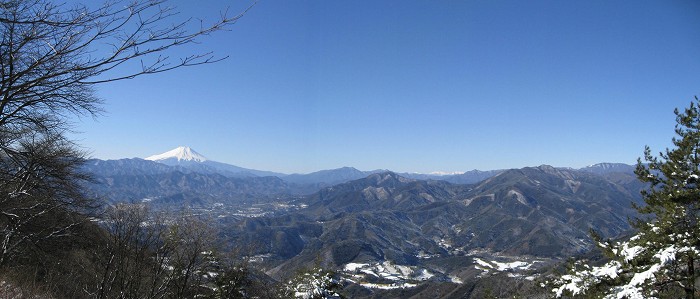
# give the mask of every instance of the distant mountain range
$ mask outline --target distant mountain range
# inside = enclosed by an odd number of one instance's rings
[[[637,216],[630,203],[641,203],[640,191],[645,187],[634,175],[634,166],[616,163],[601,163],[579,169],[557,168],[545,165],[518,169],[479,171],[442,175],[432,174],[396,173],[385,170],[361,171],[351,167],[288,175],[239,167],[213,161],[187,147],[180,148],[144,159],[88,160],[83,169],[94,175],[94,182],[87,187],[96,195],[106,197],[108,202],[144,202],[157,208],[174,209],[190,208],[211,216],[222,228],[224,238],[233,246],[244,243],[247,248],[240,248],[272,277],[282,278],[301,268],[320,265],[336,269],[353,269],[354,265],[397,265],[432,274],[426,283],[443,283],[447,281],[474,281],[479,277],[485,258],[519,257],[546,264],[546,259],[557,259],[587,252],[594,246],[588,231],[593,228],[606,237],[615,237],[629,232],[628,218]],[[359,287],[355,295],[383,297],[380,291]],[[451,284],[451,288],[441,284],[441,292],[460,292],[470,284]],[[382,281],[377,279],[366,282],[372,285]]]
[[[244,179],[233,181],[244,182],[247,178],[256,183],[262,180],[251,178],[276,177],[284,182],[275,185],[275,189],[270,189],[262,193],[269,194],[309,194],[326,187],[350,181],[364,178],[370,175],[389,171],[383,170],[362,171],[352,167],[344,167],[336,169],[323,170],[306,174],[286,174],[269,171],[251,169],[209,160],[205,156],[186,146],[181,146],[172,150],[143,159],[97,160],[90,160],[85,167],[87,171],[93,173],[98,177],[112,181],[116,179],[129,181],[126,177],[141,176],[140,183],[143,188],[147,188],[150,182],[160,181],[158,188],[168,189],[163,180],[164,175],[180,172],[185,177],[193,177],[212,176],[212,180],[226,180],[216,176],[223,176],[229,179]],[[456,184],[470,184],[477,183],[501,173],[506,170],[473,170],[455,174],[437,174],[399,173],[402,177],[420,180],[440,180]],[[602,175],[613,173],[630,173],[634,170],[634,166],[618,163],[599,163],[578,170]],[[239,184],[233,184],[241,188],[237,190],[221,190],[222,193],[241,194],[242,190],[250,189]],[[119,200],[137,200],[137,198],[126,198],[126,193],[120,191]],[[129,192],[136,196],[142,196],[149,192],[143,192]],[[119,189],[119,186],[112,184],[113,188]],[[161,190],[153,192],[160,194]],[[192,192],[198,191],[193,187]],[[219,189],[211,186],[207,188]]]
[[[625,173],[632,173],[636,170],[636,166],[622,163],[600,163],[592,165],[579,169],[581,171],[583,171],[598,174]]]
[[[170,166],[178,167],[182,171],[205,173],[215,173],[230,177],[276,176],[294,184],[328,186],[362,178],[372,174],[388,171],[383,169],[368,171],[362,171],[352,167],[344,167],[335,169],[323,170],[306,174],[286,174],[269,171],[251,169],[209,160],[205,156],[186,146],[180,146],[172,150],[145,158],[145,160],[153,161]],[[487,171],[473,170],[468,172],[447,174],[433,173],[429,174],[413,173],[400,173],[403,177],[427,180],[443,180],[454,183],[475,183],[498,173],[503,170],[495,170]]]
[[[190,168],[182,165],[171,166],[143,159],[123,159],[119,160],[88,160],[82,168],[93,176],[94,182],[89,185],[89,189],[99,196],[106,197],[107,202],[142,202],[147,201],[155,204],[177,202],[176,207],[188,206],[195,207],[207,206],[217,202],[226,202],[230,203],[261,200],[281,194],[285,196],[294,193],[288,183],[275,176],[259,177],[254,176],[248,177],[227,176],[209,170],[200,172],[201,168]]]
[[[188,147],[182,146],[167,152],[142,159],[99,160],[95,159],[87,161],[83,169],[93,174],[98,182],[92,189],[99,192],[113,202],[138,202],[144,200],[169,201],[169,198],[179,198],[188,202],[205,205],[212,202],[224,200],[259,200],[266,197],[295,196],[313,193],[327,187],[365,178],[374,174],[387,172],[387,170],[362,171],[352,167],[324,170],[306,174],[286,174],[245,168],[209,160],[203,155]],[[474,184],[502,173],[507,170],[491,170],[487,171],[473,170],[464,173],[446,175],[407,173],[399,173],[400,177],[417,180],[438,180],[456,184]],[[638,184],[632,175],[635,166],[618,163],[601,163],[579,169],[579,171],[606,176],[620,184]]]

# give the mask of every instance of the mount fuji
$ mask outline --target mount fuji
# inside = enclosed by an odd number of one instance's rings
[[[177,166],[185,168],[192,171],[203,173],[217,173],[231,177],[241,177],[284,176],[284,174],[273,172],[250,169],[210,160],[201,154],[187,146],[179,146],[179,147],[163,153],[150,156],[144,159],[171,166]]]
[[[183,146],[179,146],[179,147],[161,154],[154,155],[144,159],[147,160],[153,161],[169,165],[177,165],[181,162],[204,162],[208,160],[207,158],[193,150],[189,147]]]

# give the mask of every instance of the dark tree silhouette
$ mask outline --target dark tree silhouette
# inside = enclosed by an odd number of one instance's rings
[[[90,116],[95,117],[101,113],[101,100],[95,95],[94,86],[102,83],[135,78],[144,75],[155,74],[183,67],[212,63],[227,57],[214,57],[210,52],[173,58],[168,55],[172,49],[197,42],[199,38],[224,29],[238,20],[242,15],[230,17],[223,13],[218,20],[208,24],[187,19],[178,22],[178,13],[163,0],[111,1],[95,8],[85,5],[68,5],[46,0],[0,0],[0,267],[27,257],[27,253],[44,251],[46,243],[70,235],[87,220],[86,212],[96,205],[84,195],[80,186],[89,177],[79,172],[79,165],[86,155],[65,135],[71,128],[71,117]]]

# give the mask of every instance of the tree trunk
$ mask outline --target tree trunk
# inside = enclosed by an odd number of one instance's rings
[[[686,298],[687,299],[694,299],[695,297],[695,277],[694,262],[694,258],[691,253],[687,261],[687,280],[685,288]]]

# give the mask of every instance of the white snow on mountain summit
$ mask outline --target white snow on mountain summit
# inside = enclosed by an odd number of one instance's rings
[[[179,146],[179,147],[161,154],[154,155],[146,158],[144,160],[159,161],[170,159],[177,159],[177,161],[186,161],[203,162],[208,160],[207,158],[193,150],[189,147],[185,146]]]
[[[451,172],[441,171],[434,171],[427,174],[432,175],[441,176],[456,175],[460,175],[465,173],[466,172],[455,171]]]
[[[172,150],[145,158],[145,160],[149,160],[154,162],[172,166],[180,167],[180,171],[204,173],[216,173],[231,177],[279,176],[284,176],[284,174],[267,171],[263,171],[240,167],[238,166],[210,160],[189,147],[185,146],[181,146]]]

